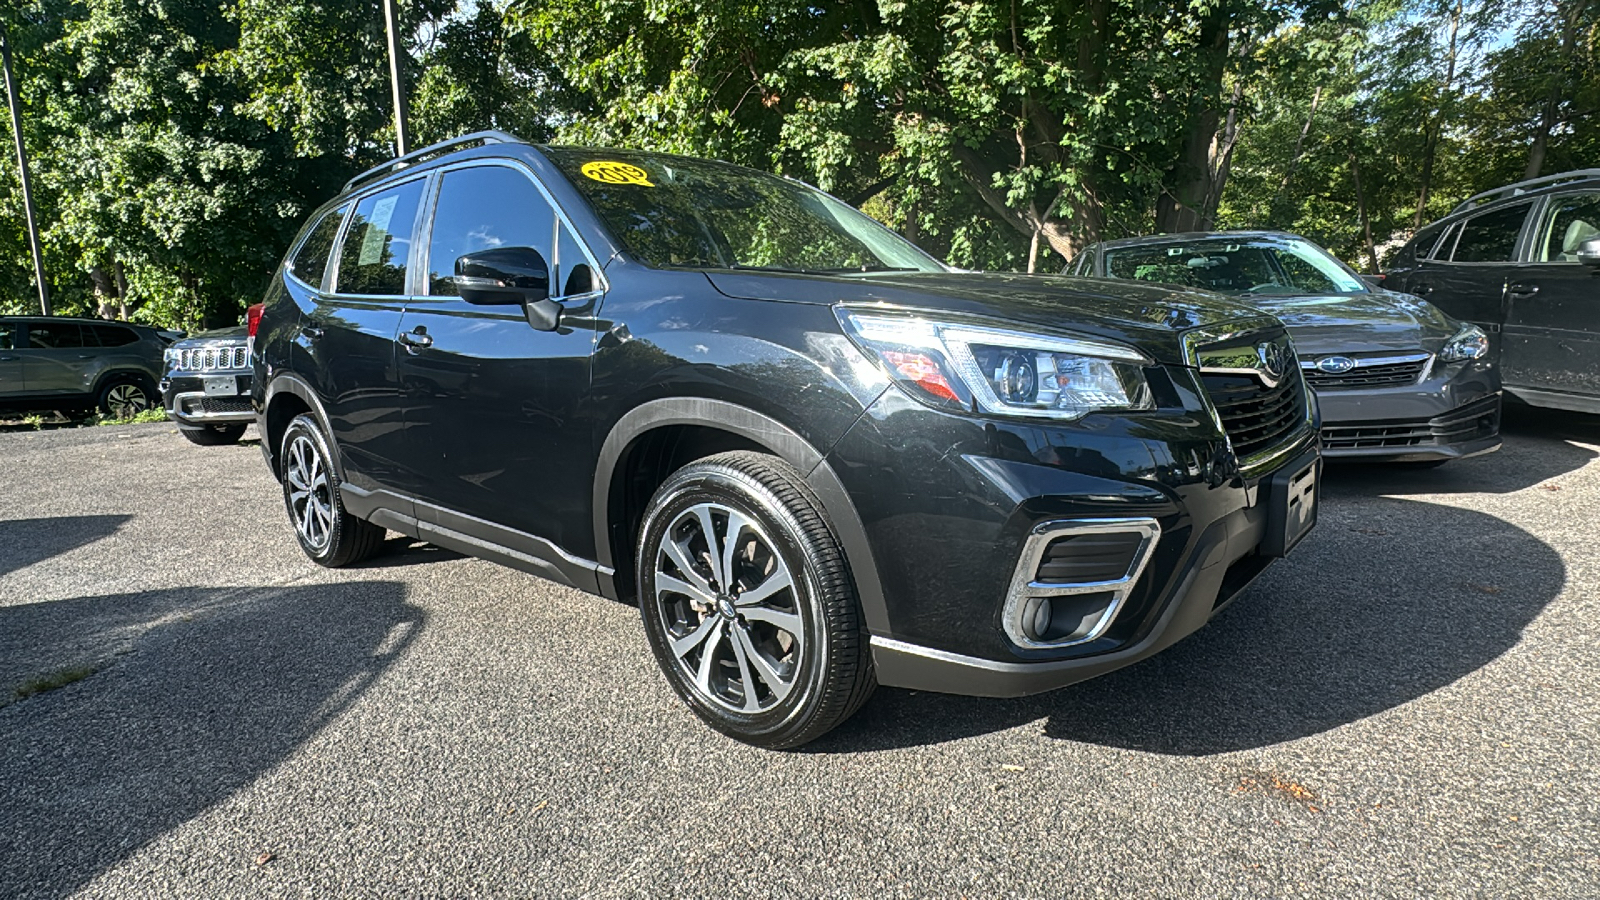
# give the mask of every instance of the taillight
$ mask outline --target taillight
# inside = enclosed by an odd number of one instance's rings
[[[264,303],[258,303],[248,307],[246,313],[247,336],[254,339],[258,331],[264,308]]]

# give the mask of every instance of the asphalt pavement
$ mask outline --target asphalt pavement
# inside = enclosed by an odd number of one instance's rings
[[[163,424],[0,434],[0,897],[614,897],[1600,897],[1600,559],[1595,543],[1600,488],[1600,417],[1513,415],[1502,452],[1433,469],[1346,465],[1328,470],[1320,525],[1306,542],[1200,633],[1148,662],[1050,695],[1001,702],[884,689],[845,727],[796,753],[758,751],[715,734],[684,710],[655,669],[635,609],[398,537],[366,568],[324,571],[302,558],[257,447],[196,448]]]

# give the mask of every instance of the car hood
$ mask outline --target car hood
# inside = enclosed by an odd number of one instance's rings
[[[1376,291],[1366,294],[1299,296],[1254,295],[1247,300],[1253,308],[1277,317],[1288,326],[1300,353],[1307,356],[1360,353],[1437,351],[1456,331],[1459,325],[1427,302],[1411,296],[1387,291]]]
[[[1019,326],[1088,335],[1132,346],[1163,363],[1185,363],[1180,335],[1192,329],[1262,316],[1258,309],[1215,294],[1162,285],[1152,285],[1116,280],[994,273],[887,273],[862,276],[801,275],[714,271],[704,273],[717,290],[731,297],[826,304],[881,304],[999,320]]]
[[[178,349],[223,345],[234,345],[245,343],[248,338],[247,326],[239,325],[199,333],[175,342],[171,346]]]

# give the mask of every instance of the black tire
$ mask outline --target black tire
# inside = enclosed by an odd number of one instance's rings
[[[160,401],[152,386],[142,377],[131,375],[123,375],[110,377],[101,387],[96,396],[96,410],[103,416],[113,418],[127,418],[158,406]]]
[[[204,446],[218,446],[234,444],[239,441],[247,428],[246,424],[233,423],[212,425],[200,427],[180,426],[179,431],[187,439],[193,443]]]
[[[684,702],[714,729],[744,742],[773,749],[797,747],[822,735],[855,714],[876,686],[858,599],[845,557],[821,511],[821,506],[796,470],[772,455],[741,451],[710,457],[679,469],[655,492],[642,521],[636,563],[638,598],[646,633],[661,669]],[[726,591],[719,576],[723,564],[733,570]],[[710,522],[716,545],[707,540],[702,522]],[[695,572],[685,572],[678,560],[686,561]]]
[[[302,550],[316,563],[331,568],[346,566],[369,558],[379,551],[386,535],[386,529],[349,514],[341,504],[338,476],[328,442],[312,415],[302,414],[294,419],[285,431],[281,445],[282,485],[286,508]]]

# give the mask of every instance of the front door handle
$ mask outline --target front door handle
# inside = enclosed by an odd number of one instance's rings
[[[14,356],[8,356],[0,356],[0,361],[16,361],[18,358]]]
[[[95,354],[80,354],[76,357],[79,359],[85,360],[97,358]]]
[[[1514,296],[1523,297],[1531,296],[1538,293],[1540,287],[1536,284],[1520,283],[1513,283],[1508,288],[1508,293]]]
[[[412,332],[401,332],[398,337],[400,342],[410,348],[427,348],[433,344],[433,338],[427,334],[425,326],[418,325]]]
[[[1433,286],[1426,284],[1420,284],[1411,288],[1410,292],[1414,295],[1421,297],[1425,297],[1433,292]]]
[[[314,340],[321,338],[324,333],[324,328],[307,325],[300,326],[300,334],[307,339]]]

